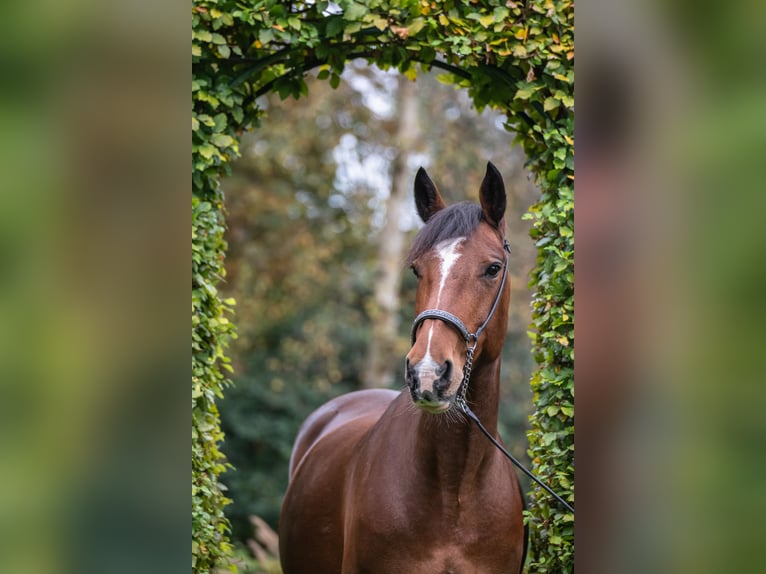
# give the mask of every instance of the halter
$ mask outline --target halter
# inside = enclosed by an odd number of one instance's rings
[[[465,398],[471,373],[474,354],[480,336],[492,318],[501,298],[506,280],[511,249],[507,239],[503,239],[503,248],[507,254],[505,258],[501,282],[493,303],[488,315],[484,321],[474,333],[470,332],[461,319],[450,312],[438,309],[428,309],[420,313],[413,322],[411,334],[411,341],[414,346],[418,329],[425,320],[434,319],[443,321],[457,330],[467,343],[466,360],[463,370],[463,378],[456,394],[455,402],[463,409],[466,403]]]
[[[574,514],[574,508],[526,468],[501,445],[482,424],[475,413],[469,407],[466,400],[466,395],[470,378],[475,350],[480,336],[494,315],[503,291],[506,280],[509,260],[511,250],[507,239],[503,239],[503,248],[507,253],[505,258],[503,272],[499,288],[487,317],[474,333],[470,332],[461,319],[450,312],[438,309],[429,309],[420,313],[413,322],[411,334],[411,341],[414,346],[418,328],[426,319],[434,319],[443,321],[456,329],[467,343],[466,360],[463,370],[463,377],[454,400],[458,407],[470,418],[474,421],[482,432],[493,444],[497,448],[519,468],[552,496],[568,510]]]

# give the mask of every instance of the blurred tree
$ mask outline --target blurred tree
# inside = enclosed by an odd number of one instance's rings
[[[224,291],[236,296],[239,337],[231,349],[235,369],[234,386],[221,404],[222,424],[227,436],[225,452],[237,470],[223,477],[235,502],[228,510],[235,538],[250,534],[247,516],[256,513],[275,525],[285,484],[291,444],[301,421],[318,403],[339,392],[356,388],[366,347],[365,301],[369,295],[371,250],[368,241],[369,191],[361,187],[341,194],[332,186],[338,165],[332,154],[343,136],[368,123],[372,114],[349,90],[335,91],[323,83],[317,83],[311,97],[299,103],[268,101],[269,117],[263,128],[243,139],[243,156],[226,182],[229,231],[228,281]]]
[[[331,396],[367,385],[401,386],[395,374],[409,347],[408,325],[413,316],[415,284],[410,274],[401,275],[402,250],[419,225],[412,200],[412,182],[418,165],[426,166],[448,201],[475,200],[487,160],[493,161],[505,176],[508,195],[508,232],[514,251],[509,272],[512,283],[512,311],[504,366],[500,429],[515,454],[524,459],[526,418],[531,409],[528,381],[532,366],[526,330],[530,320],[527,280],[536,255],[521,215],[534,200],[535,191],[523,168],[524,154],[509,151],[511,135],[504,130],[498,116],[490,112],[477,115],[468,96],[426,74],[415,83],[373,67],[350,64],[337,91],[323,82],[313,82],[308,96],[297,102],[270,97],[262,103],[268,115],[257,132],[242,138],[242,159],[233,164],[233,174],[224,182],[229,216],[226,296],[236,297],[239,339],[233,344],[234,384],[221,404],[222,423],[227,439],[222,448],[236,469],[222,477],[234,502],[227,508],[235,539],[243,540],[252,532],[247,516],[256,513],[275,527],[287,479],[287,465],[297,428],[308,413]]]
[[[398,76],[396,92],[397,121],[394,135],[396,150],[391,169],[391,183],[389,196],[385,205],[385,222],[377,237],[378,257],[374,294],[371,306],[372,331],[362,383],[367,388],[391,386],[395,380],[400,352],[396,345],[398,336],[402,263],[406,247],[405,236],[407,229],[401,222],[407,220],[406,215],[412,208],[411,188],[413,179],[409,161],[418,148],[422,148],[422,141],[416,89],[416,85],[404,76]]]

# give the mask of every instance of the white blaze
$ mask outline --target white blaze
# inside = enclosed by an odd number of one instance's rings
[[[445,240],[436,245],[435,249],[437,255],[440,259],[440,269],[439,288],[435,305],[435,309],[439,309],[440,298],[448,276],[452,268],[462,254],[457,250],[465,239],[463,237],[453,239]],[[434,375],[438,365],[430,355],[430,348],[433,331],[433,325],[431,325],[428,335],[428,340],[426,352],[419,366],[419,373],[421,377],[428,374]]]
[[[461,237],[455,239],[447,240],[440,242],[436,247],[437,254],[441,261],[440,266],[440,275],[439,290],[437,295],[436,308],[439,308],[441,294],[450,271],[462,254],[457,251],[465,238]]]

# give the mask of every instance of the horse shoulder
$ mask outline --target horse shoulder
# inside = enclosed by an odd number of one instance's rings
[[[289,474],[291,478],[309,450],[324,437],[354,421],[361,422],[368,427],[376,421],[385,410],[389,404],[399,393],[386,389],[369,389],[340,395],[324,404],[312,413],[304,422],[300,428],[294,444],[289,467]]]

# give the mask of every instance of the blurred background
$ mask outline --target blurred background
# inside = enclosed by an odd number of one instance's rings
[[[679,0],[664,3],[585,0],[577,3],[576,238],[577,427],[577,568],[588,573],[691,572],[757,572],[763,569],[759,539],[766,502],[763,443],[765,435],[763,353],[764,340],[763,252],[764,190],[761,161],[766,150],[766,36],[759,30],[766,14],[766,3],[746,0],[723,5]]]
[[[421,224],[416,214],[412,188],[417,167],[426,167],[448,203],[478,199],[478,190],[489,160],[503,173],[508,197],[507,225],[512,251],[509,271],[512,293],[509,329],[504,352],[500,432],[516,456],[527,461],[525,432],[532,402],[528,382],[533,364],[526,332],[531,319],[528,283],[535,256],[527,222],[520,219],[538,193],[524,167],[525,157],[503,126],[505,117],[487,110],[478,115],[466,93],[439,82],[438,73],[423,74],[416,81],[363,64],[349,64],[336,91],[323,81],[310,80],[307,98],[281,101],[276,94],[260,103],[267,112],[258,130],[242,137],[242,158],[233,165],[231,176],[224,181],[228,228],[227,279],[221,290],[236,301],[237,339],[232,343],[233,383],[219,407],[226,439],[223,449],[234,468],[222,477],[232,501],[226,512],[232,522],[234,539],[241,544],[254,536],[249,516],[257,515],[275,529],[286,485],[289,456],[300,423],[315,407],[343,392],[372,387],[403,388],[403,359],[409,349],[416,280],[404,265],[405,252]]]

